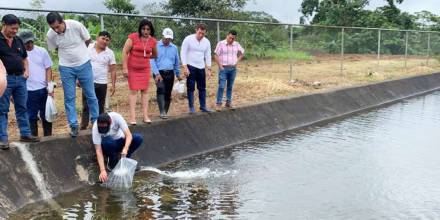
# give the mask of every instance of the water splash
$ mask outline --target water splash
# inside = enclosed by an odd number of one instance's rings
[[[42,174],[38,168],[36,162],[33,157],[33,156],[28,149],[26,144],[14,142],[13,145],[16,146],[20,153],[24,162],[25,162],[29,172],[34,180],[36,185],[40,192],[44,200],[50,199],[52,198],[52,194],[51,193],[48,189],[45,182]]]
[[[212,171],[208,168],[203,168],[195,170],[181,171],[173,172],[167,171],[163,171],[159,169],[152,167],[143,167],[142,166],[141,171],[145,171],[154,172],[167,177],[182,179],[186,179],[203,178],[218,177],[231,174],[235,174],[237,172],[235,171]]]

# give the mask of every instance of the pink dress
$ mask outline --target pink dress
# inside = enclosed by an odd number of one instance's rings
[[[151,72],[150,61],[150,57],[152,53],[153,48],[156,47],[157,41],[154,37],[151,37],[146,40],[143,40],[140,38],[138,33],[133,33],[127,36],[132,40],[132,48],[129,54],[127,65],[128,69],[128,84],[130,90],[144,90],[148,89],[150,78]]]

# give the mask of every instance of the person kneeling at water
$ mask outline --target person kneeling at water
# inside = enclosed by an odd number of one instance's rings
[[[113,169],[116,165],[121,157],[129,157],[139,148],[143,141],[143,139],[141,135],[137,133],[131,133],[126,122],[122,116],[115,112],[110,112],[99,115],[98,119],[94,122],[92,130],[92,137],[96,152],[98,164],[100,169],[99,181],[107,182],[107,172],[104,163],[104,156],[108,157],[107,166],[109,170]]]

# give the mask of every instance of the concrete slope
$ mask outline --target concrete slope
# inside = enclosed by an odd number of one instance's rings
[[[209,114],[198,114],[154,123],[150,125],[137,126],[132,129],[144,135],[144,143],[134,156],[142,166],[156,166],[194,155],[250,140],[336,118],[429,92],[440,89],[440,73],[437,73],[368,85],[343,89],[327,92],[283,99],[239,108],[233,111],[226,111]],[[56,195],[60,193],[74,190],[89,184],[93,184],[97,177],[97,170],[90,132],[86,132],[74,139],[66,136],[62,137],[53,137],[29,147],[43,175],[48,187],[52,194]],[[41,196],[17,149],[13,147],[10,151],[0,151],[0,218],[28,204],[40,200]],[[65,120],[63,117],[57,120]]]

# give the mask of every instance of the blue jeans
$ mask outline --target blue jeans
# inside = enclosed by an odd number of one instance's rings
[[[205,69],[199,69],[195,67],[188,65],[188,68],[190,73],[187,79],[187,91],[189,106],[190,108],[194,108],[194,93],[196,84],[197,82],[197,87],[199,95],[200,110],[201,109],[205,109],[206,107],[206,76]]]
[[[103,137],[102,140],[101,146],[104,156],[109,157],[109,166],[112,170],[115,167],[119,160],[119,156],[125,144],[125,138],[121,138],[116,140],[114,140],[110,137]],[[129,147],[126,157],[130,158],[133,153],[139,148],[143,141],[143,137],[138,133],[133,133],[132,137],[133,137],[132,141]]]
[[[237,70],[236,67],[225,67],[224,69],[219,71],[219,83],[218,87],[216,103],[217,105],[221,105],[222,103],[223,93],[226,85],[226,102],[231,104],[232,100],[232,91],[236,75]]]
[[[46,88],[42,88],[42,89],[32,91],[28,91],[27,108],[28,109],[29,121],[38,121],[38,116],[39,114],[41,120],[45,120],[45,115],[46,103],[48,95],[47,89]]]
[[[59,66],[59,68],[64,94],[65,108],[69,125],[72,127],[78,127],[77,115],[76,110],[76,81],[78,80],[80,84],[84,94],[86,97],[90,113],[90,119],[92,123],[96,120],[99,114],[98,111],[98,100],[97,100],[94,88],[93,75],[92,67],[90,61],[89,61],[84,64],[76,67],[71,67]]]
[[[27,96],[26,79],[21,75],[7,75],[7,87],[4,93],[0,98],[0,137],[1,141],[8,142],[8,115],[10,104],[10,97],[13,97],[14,104],[16,117],[21,136],[29,136],[31,133],[29,126],[28,116],[26,103],[27,101]]]

